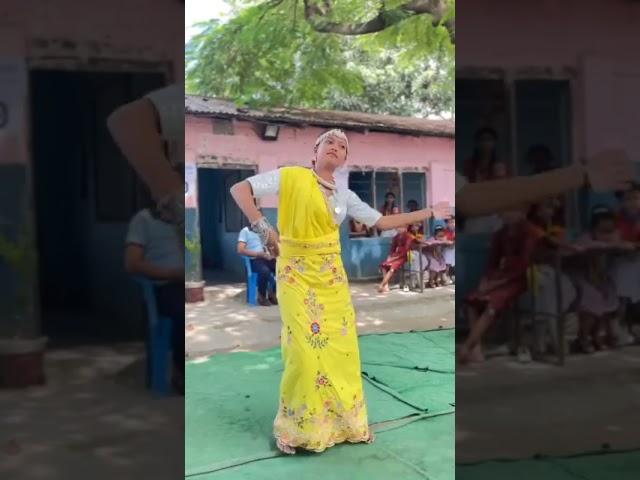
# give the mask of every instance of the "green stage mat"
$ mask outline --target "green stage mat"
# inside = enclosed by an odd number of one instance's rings
[[[454,330],[362,336],[360,340],[363,374],[370,421],[378,434],[374,445],[339,445],[319,454],[299,453],[292,457],[282,457],[276,449],[271,436],[272,423],[277,408],[279,382],[282,369],[279,349],[248,353],[219,354],[202,361],[188,362],[186,369],[185,478],[198,480],[275,479],[298,477],[306,480],[323,479],[373,480],[390,478],[444,480],[454,479],[454,409],[455,387]]]

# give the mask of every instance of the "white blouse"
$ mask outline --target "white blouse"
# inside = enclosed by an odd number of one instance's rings
[[[382,216],[382,214],[364,202],[352,190],[338,187],[335,196],[335,202],[336,210],[334,213],[334,217],[337,223],[341,224],[348,215],[357,221],[371,227],[375,225]],[[247,181],[251,184],[255,198],[260,198],[272,194],[278,194],[280,185],[280,169],[277,169],[247,178]]]
[[[160,122],[162,137],[167,141],[184,141],[184,89],[177,84],[173,84],[166,87],[148,93],[145,97],[152,102],[157,111]]]

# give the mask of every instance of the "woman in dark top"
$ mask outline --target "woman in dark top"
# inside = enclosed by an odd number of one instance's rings
[[[388,192],[385,196],[385,201],[384,205],[379,209],[383,216],[385,216],[400,213],[399,209],[396,205],[396,195],[392,192]]]
[[[493,128],[485,127],[478,130],[475,135],[475,147],[471,158],[465,162],[464,174],[468,182],[478,182],[493,179],[494,164],[498,163],[497,152],[497,142],[498,138],[497,133]]]

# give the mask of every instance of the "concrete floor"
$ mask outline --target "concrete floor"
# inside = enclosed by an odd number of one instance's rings
[[[237,351],[252,351],[279,346],[281,325],[278,307],[253,307],[246,305],[244,284],[212,285],[205,288],[205,302],[186,306],[186,347],[188,359],[220,352]],[[377,292],[375,282],[358,283],[354,282],[351,286],[352,297],[357,317],[358,334],[412,331],[454,327],[455,288],[451,286],[425,290],[423,293],[402,291],[398,286],[393,287],[390,293],[384,295]]]
[[[0,478],[27,480],[66,480],[77,477],[91,480],[132,479],[175,479],[184,477],[184,402],[182,397],[155,398],[145,389],[145,352],[143,344],[114,344],[107,346],[81,345],[48,351],[46,356],[47,386],[0,393]],[[242,285],[208,287],[204,304],[187,306],[187,348],[190,358],[220,352],[268,348],[279,344],[280,325],[277,307],[246,307]],[[394,290],[387,296],[377,295],[374,283],[352,285],[360,333],[399,331],[453,326],[454,289],[448,287],[419,294]]]
[[[66,480],[74,478],[97,480],[154,478],[159,479],[183,478],[184,472],[184,402],[182,397],[154,398],[145,388],[144,344],[122,344],[105,346],[82,346],[48,351],[46,361],[47,385],[24,390],[0,391],[0,479]]]
[[[600,450],[603,446],[615,449],[640,448],[640,347],[627,347],[617,351],[601,352],[591,356],[575,355],[569,357],[566,366],[562,367],[542,363],[520,364],[511,356],[493,358],[483,364],[458,368],[456,375],[456,457],[458,463],[500,458],[529,458],[537,454],[548,455],[566,455]]]

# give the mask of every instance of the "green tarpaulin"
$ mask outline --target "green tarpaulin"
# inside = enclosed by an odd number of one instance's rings
[[[187,478],[224,480],[302,478],[306,480],[323,479],[373,480],[390,478],[443,480],[454,479],[454,446],[455,350],[453,329],[437,331],[364,336],[360,339],[363,374],[370,421],[377,432],[376,442],[371,445],[339,445],[320,454],[299,453],[292,457],[282,457],[275,448],[271,435],[272,422],[277,408],[279,381],[282,369],[279,349],[248,353],[236,353],[213,356],[205,360],[189,362],[186,368],[186,443],[185,466]]]

